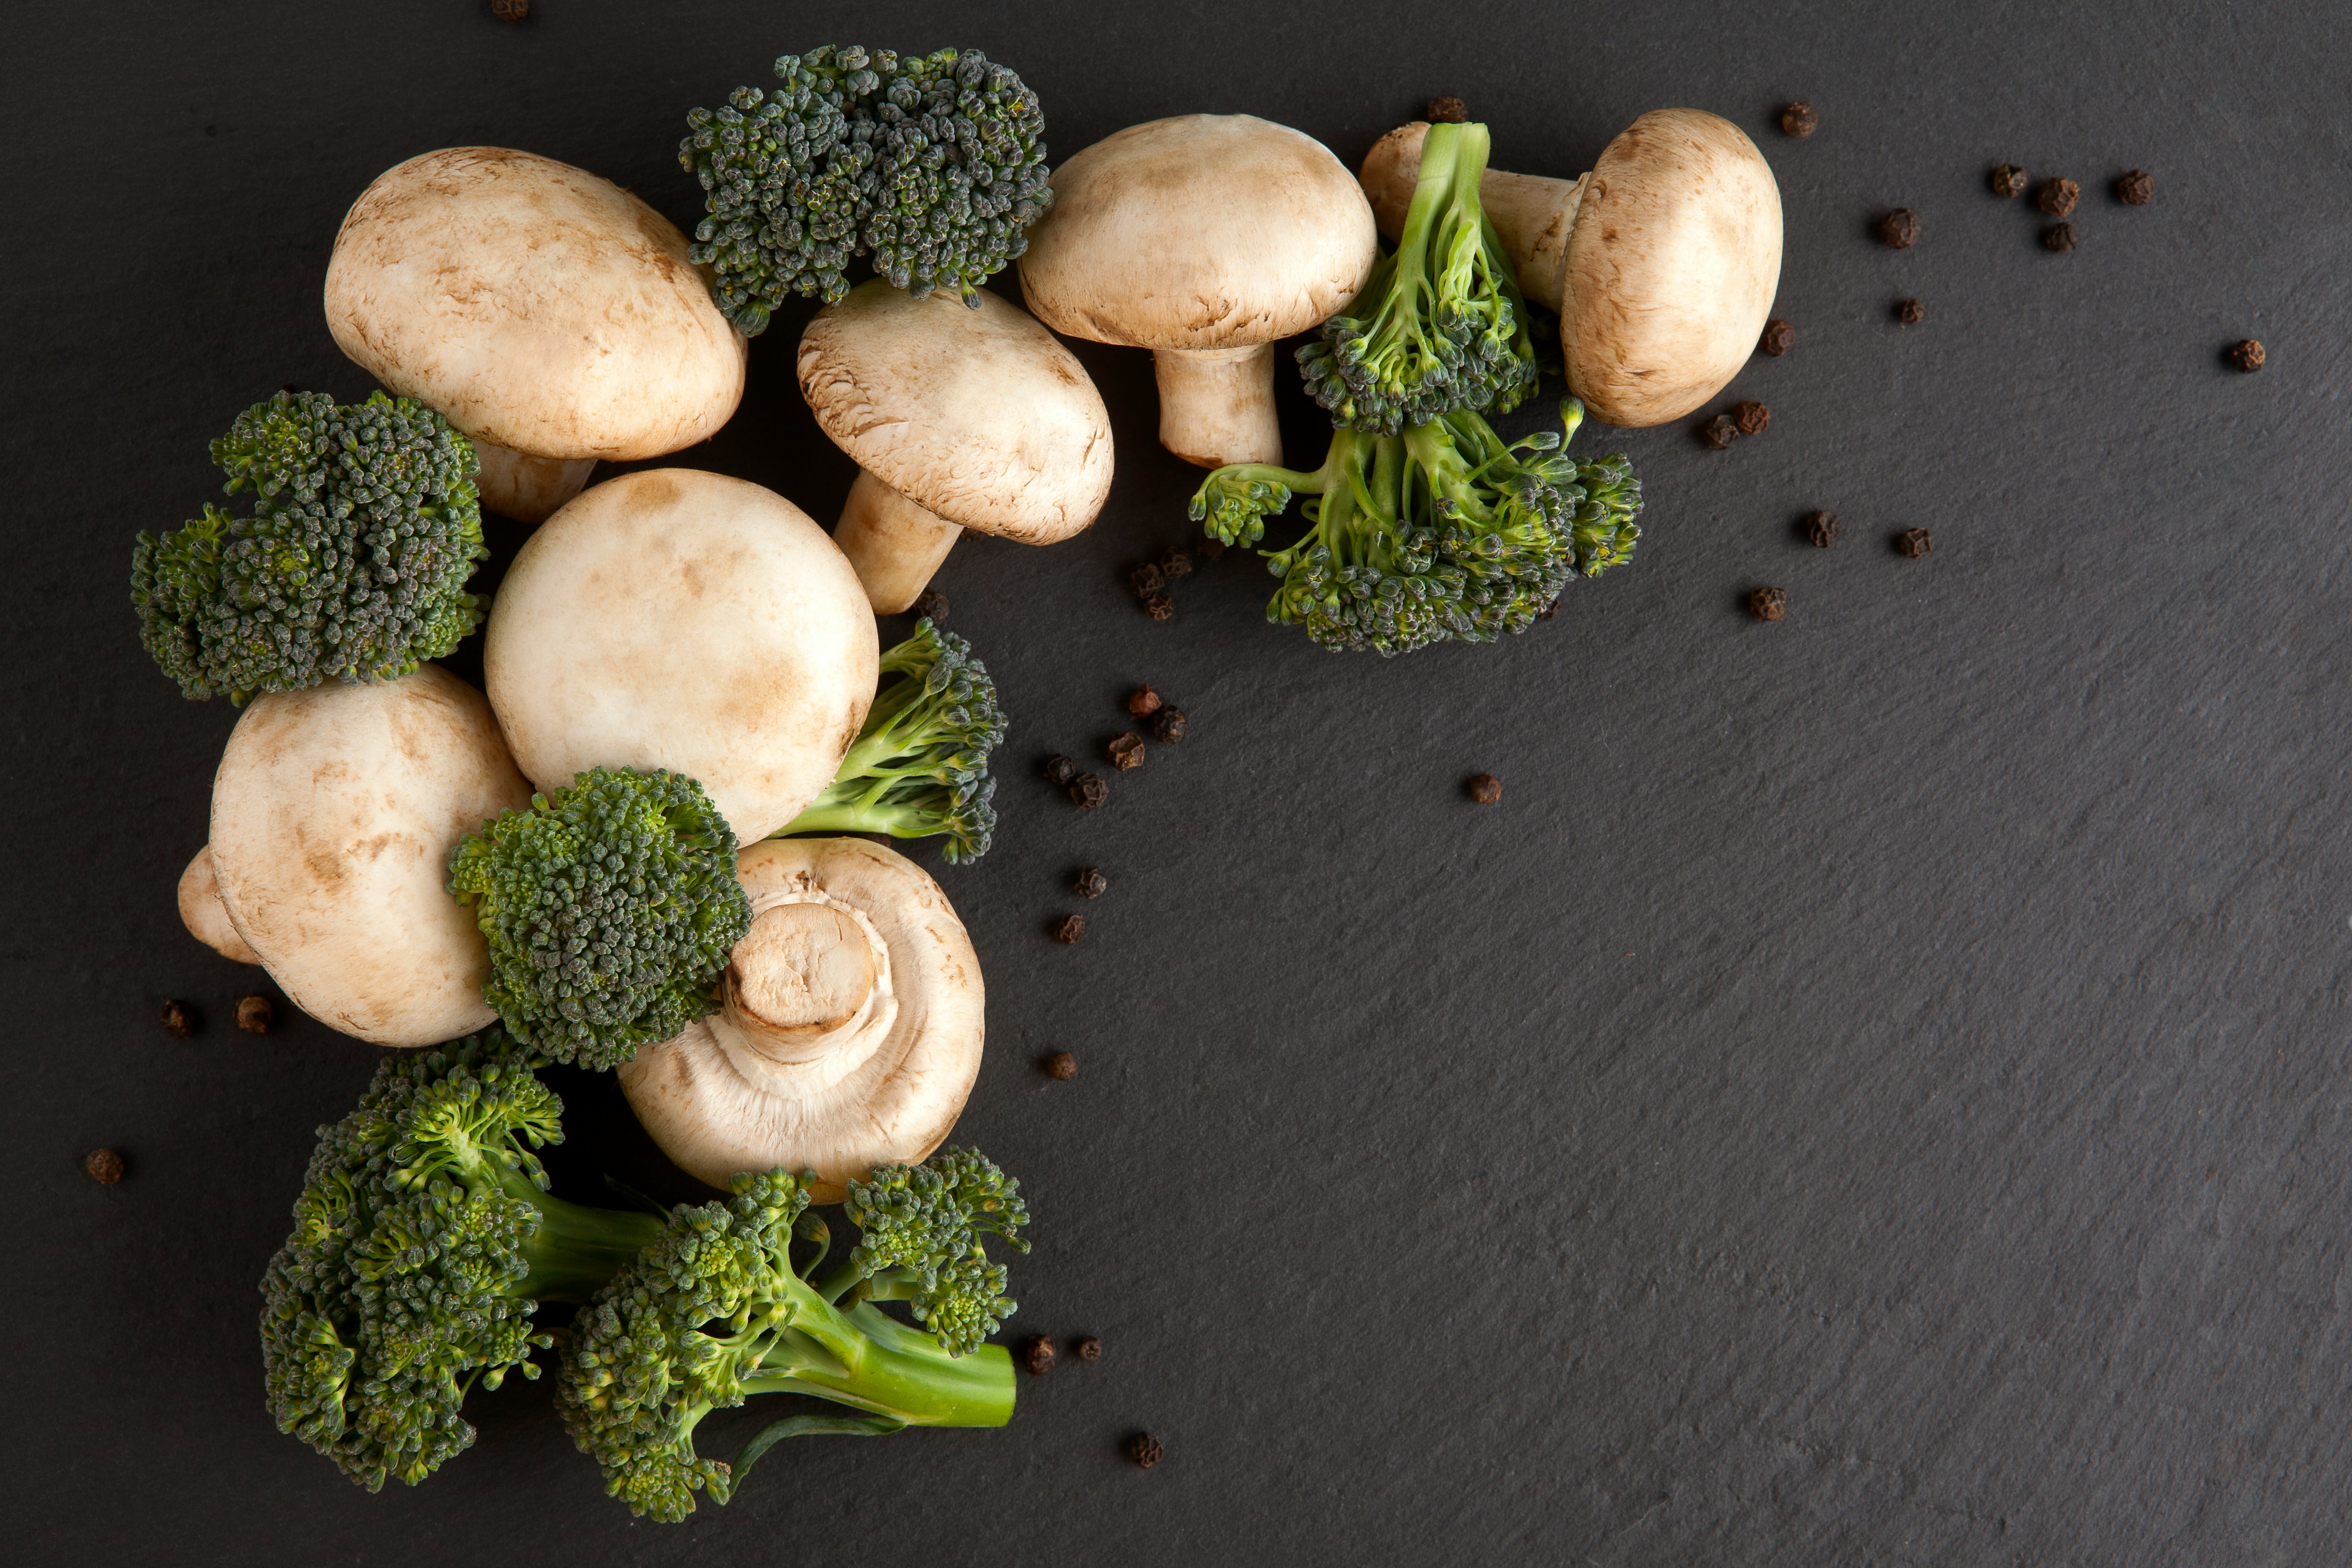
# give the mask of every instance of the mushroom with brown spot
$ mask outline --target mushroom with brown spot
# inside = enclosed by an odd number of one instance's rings
[[[863,582],[875,612],[895,615],[911,606],[965,527],[1029,544],[1052,544],[1087,529],[1102,508],[1113,475],[1113,442],[1103,400],[1077,359],[1034,319],[984,289],[966,301],[942,290],[918,300],[875,279],[815,314],[803,332],[798,353],[799,385],[822,427],[861,468],[833,537]]]
[[[620,1084],[647,1132],[683,1170],[719,1188],[740,1172],[814,1170],[816,1202],[836,1202],[877,1164],[921,1161],[951,1130],[979,1070],[984,1035],[984,993],[976,954],[963,926],[936,883],[906,858],[859,838],[767,840],[742,852],[738,869],[755,917],[723,976],[721,1009],[619,1068]]]
[[[325,285],[325,311],[337,345],[389,388],[428,404],[470,437],[482,461],[478,482],[483,507],[530,523],[541,521],[582,489],[595,460],[633,461],[673,452],[709,437],[731,416],[742,392],[747,344],[713,302],[683,234],[643,201],[608,181],[552,160],[507,149],[464,146],[413,157],[378,177],[351,207],[337,236]]]
[[[1378,261],[1378,238],[1364,193],[1329,150],[1303,132],[1247,115],[1195,114],[1131,126],[1076,153],[1053,173],[1054,206],[1033,230],[1020,265],[1024,297],[1040,320],[1065,335],[1154,351],[1163,447],[1193,464],[1279,463],[1283,455],[1274,402],[1275,343],[1318,323],[1350,303]]]

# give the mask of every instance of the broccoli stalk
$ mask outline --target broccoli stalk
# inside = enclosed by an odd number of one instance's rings
[[[1380,262],[1349,311],[1325,321],[1321,342],[1302,346],[1296,354],[1310,392],[1340,427],[1388,436],[1464,409],[1507,412],[1535,390],[1538,376],[1528,313],[1510,259],[1480,203],[1479,187],[1491,143],[1485,125],[1440,123],[1430,127],[1397,249]]]
[[[558,1378],[556,1405],[579,1447],[602,1466],[608,1491],[639,1514],[676,1522],[694,1511],[697,1489],[724,1504],[757,1457],[784,1436],[822,1434],[886,1435],[911,1426],[994,1426],[1009,1422],[1015,1400],[1012,1361],[1003,1347],[981,1343],[1016,1307],[1003,1297],[1005,1269],[986,1258],[980,1236],[992,1232],[1025,1252],[1017,1232],[1028,1218],[1015,1182],[974,1152],[948,1150],[919,1165],[883,1167],[849,1187],[848,1217],[864,1234],[844,1266],[817,1279],[831,1242],[827,1226],[810,1213],[804,1183],[782,1171],[735,1178],[733,1199],[676,1211],[666,1232],[575,1321]],[[855,1416],[790,1415],[767,1426],[728,1464],[698,1457],[693,1434],[705,1415],[765,1392],[807,1394],[865,1413]],[[929,1333],[897,1321],[873,1303],[907,1299]],[[793,1262],[795,1241],[808,1255]]]
[[[1583,419],[1582,405],[1572,397],[1562,404],[1563,432],[1540,431],[1507,445],[1476,413],[1463,411],[1386,437],[1338,428],[1321,469],[1307,474],[1265,465],[1234,465],[1212,472],[1191,500],[1190,515],[1225,544],[1253,544],[1264,535],[1264,518],[1285,510],[1294,492],[1307,493],[1307,532],[1286,549],[1262,553],[1284,584],[1267,608],[1269,621],[1302,625],[1323,647],[1397,654],[1445,639],[1481,643],[1526,629],[1575,574],[1591,576],[1627,559],[1639,537],[1640,486],[1622,455],[1577,463],[1559,450]]]
[[[266,1271],[261,1334],[268,1403],[281,1431],[299,1436],[372,1492],[390,1475],[414,1486],[475,1439],[458,1410],[474,1386],[495,1389],[514,1367],[535,1379],[530,1352],[553,1342],[530,1322],[540,1300],[585,1300],[663,1230],[658,1215],[582,1207],[553,1197],[535,1149],[561,1142],[562,1101],[533,1075],[541,1058],[495,1029],[452,1045],[384,1060],[355,1110],[320,1133],[290,1235]]]
[[[962,637],[941,631],[927,618],[919,622],[912,637],[886,653],[879,667],[886,680],[832,784],[774,837],[813,833],[882,833],[903,838],[949,834],[943,856],[951,865],[976,859],[989,848],[996,818],[992,804],[996,782],[987,774],[988,754],[1004,737],[1006,723],[987,670]]]

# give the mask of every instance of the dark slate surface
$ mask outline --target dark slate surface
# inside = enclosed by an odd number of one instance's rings
[[[2347,58],[2315,8],[2210,7],[2166,25],[1984,8],[1439,6],[1384,27],[1376,6],[802,8],[548,1],[519,29],[468,4],[194,7],[137,0],[12,16],[5,128],[6,753],[17,886],[4,966],[16,1078],[0,1108],[7,1221],[7,1556],[50,1563],[2305,1563],[2339,1559],[2348,1530],[2347,739]],[[1157,450],[1146,357],[1076,344],[1114,411],[1121,468],[1097,530],[1051,552],[967,542],[940,580],[1015,714],[995,853],[943,875],[990,976],[992,1049],[961,1131],[1024,1177],[1040,1215],[1017,1329],[1103,1336],[1107,1358],[1025,1384],[1014,1427],[779,1450],[735,1503],[678,1528],[631,1523],[527,1384],[475,1402],[481,1442],[422,1489],[367,1497],[270,1425],[261,1405],[254,1294],[320,1122],[348,1106],[378,1054],[301,1020],[257,1040],[229,1019],[244,975],[184,936],[171,901],[233,710],[184,702],[142,658],[123,590],[131,533],[187,517],[215,484],[205,442],[282,381],[363,394],[322,328],[316,294],[341,211],[377,171],[437,144],[505,142],[612,174],[689,225],[696,194],[670,159],[682,118],[793,47],[982,46],[1041,89],[1058,154],[1161,113],[1245,110],[1307,128],[1350,161],[1430,91],[1460,90],[1494,126],[1497,165],[1572,175],[1642,110],[1698,104],[1748,128],[1782,182],[1793,353],[1752,363],[1728,394],[1770,404],[1771,433],[1715,454],[1682,426],[1582,438],[1632,453],[1653,498],[1638,557],[1510,646],[1342,658],[1260,619],[1272,580],[1237,556],[1180,584],[1172,623],[1138,614],[1122,571],[1185,532],[1192,472]],[[698,462],[767,483],[829,519],[852,477],[793,389],[793,317],[758,344],[742,413]],[[1185,706],[1192,730],[1082,816],[1034,776],[1044,754],[1099,747],[1141,679]],[[568,1183],[650,1163],[611,1091],[576,1075]],[[2075,254],[2044,254],[2030,204],[1990,197],[1984,171],[2005,159],[2084,184]],[[1070,868],[1097,862],[1112,879],[1076,949],[1046,939]],[[1917,247],[1889,252],[1870,229],[1890,205],[1923,215]],[[204,1007],[204,1035],[176,1043],[153,1023],[167,994]],[[1293,460],[1321,450],[1315,411],[1286,390]],[[93,1145],[124,1150],[131,1178],[106,1190],[79,1172]],[[2154,205],[2119,207],[2108,182],[2132,165],[2154,172]],[[1778,108],[1804,95],[1822,114],[1811,142],[1780,135]],[[1828,552],[1791,531],[1816,506],[1845,519]],[[1168,1445],[1149,1475],[1118,1454],[1138,1427]],[[1788,619],[1750,622],[1744,595],[1783,585]],[[2252,378],[2221,362],[2248,334],[2272,356]],[[1034,1060],[1064,1047],[1084,1066],[1058,1085]],[[1475,771],[1503,778],[1499,807],[1464,797]],[[1937,538],[1917,563],[1889,547],[1911,525]]]

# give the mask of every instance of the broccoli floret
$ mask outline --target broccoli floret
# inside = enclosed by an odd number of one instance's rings
[[[453,1045],[385,1059],[356,1110],[320,1132],[289,1237],[268,1268],[260,1327],[268,1401],[280,1430],[299,1436],[372,1492],[392,1475],[413,1486],[475,1439],[459,1410],[472,1387],[497,1388],[511,1369],[537,1377],[530,1353],[552,1342],[530,1321],[540,1300],[584,1300],[662,1231],[660,1216],[581,1207],[552,1197],[535,1149],[561,1142],[562,1101],[533,1075],[541,1058],[495,1028]]]
[[[882,1435],[911,1426],[987,1426],[1009,1421],[1014,1398],[1012,1362],[1004,1348],[979,1342],[1015,1310],[1003,1296],[1004,1271],[986,1259],[978,1235],[991,1231],[1025,1252],[1016,1231],[1027,1219],[1014,1182],[975,1152],[947,1151],[915,1167],[885,1167],[849,1187],[848,1216],[866,1232],[846,1264],[820,1283],[812,1279],[829,1246],[829,1229],[808,1208],[805,1182],[782,1171],[734,1178],[732,1199],[675,1211],[668,1228],[576,1319],[557,1379],[556,1405],[579,1447],[602,1466],[608,1491],[639,1514],[675,1522],[693,1512],[698,1489],[724,1504],[758,1455],[782,1437],[819,1433]],[[695,1427],[709,1411],[739,1405],[753,1394],[807,1394],[867,1413],[858,1416],[789,1416],[768,1426],[728,1464],[698,1457]],[[911,1330],[872,1303],[910,1298],[933,1333]],[[794,1264],[794,1241],[809,1255]]]
[[[900,837],[950,835],[943,857],[951,864],[973,861],[989,849],[997,816],[992,804],[997,783],[987,773],[989,753],[1003,741],[1007,728],[988,671],[961,637],[941,631],[926,617],[909,639],[888,651],[880,663],[885,683],[834,782],[776,836],[807,833],[880,833]]]
[[[1538,377],[1528,313],[1510,260],[1480,203],[1479,189],[1491,142],[1483,124],[1432,124],[1397,250],[1381,259],[1349,311],[1324,322],[1320,342],[1302,346],[1296,354],[1312,395],[1341,427],[1389,436],[1460,410],[1509,411],[1535,390]]]
[[[1267,609],[1271,622],[1302,625],[1324,647],[1398,654],[1444,639],[1482,642],[1526,629],[1575,574],[1591,576],[1627,559],[1639,538],[1640,485],[1622,454],[1579,463],[1559,450],[1583,419],[1582,405],[1572,397],[1562,405],[1563,433],[1539,432],[1506,445],[1480,416],[1465,410],[1389,437],[1338,429],[1321,469],[1306,474],[1265,465],[1234,465],[1212,472],[1192,499],[1190,515],[1227,545],[1260,540],[1265,517],[1284,511],[1295,491],[1307,493],[1308,532],[1286,549],[1262,553],[1284,584]]]
[[[977,309],[979,287],[1025,250],[1027,230],[1051,205],[1039,101],[1015,73],[975,50],[942,49],[922,57],[829,46],[774,61],[778,89],[738,88],[722,109],[691,110],[678,159],[706,191],[708,215],[697,227],[691,259],[713,268],[719,307],[749,336],[765,330],[771,312],[793,294],[837,300],[850,289],[845,270],[852,258],[869,254],[875,272],[919,300],[937,288],[953,289]]]
[[[751,921],[749,900],[736,878],[738,840],[698,782],[665,771],[595,768],[550,795],[534,795],[530,808],[508,810],[463,841],[451,857],[449,892],[474,909],[489,949],[492,973],[482,992],[514,1037],[556,1060],[600,1069],[630,1060],[641,1047],[671,1037],[718,1005],[716,981]]]
[[[479,624],[484,601],[462,590],[487,552],[481,532],[473,446],[428,407],[379,391],[360,405],[339,405],[327,394],[282,392],[246,411],[209,449],[231,492],[253,491],[253,515],[242,519],[207,502],[199,518],[160,538],[141,531],[134,545],[131,584],[144,646],[192,700],[225,694],[239,706],[259,692],[300,690],[333,679],[348,684],[396,679],[452,650]]]

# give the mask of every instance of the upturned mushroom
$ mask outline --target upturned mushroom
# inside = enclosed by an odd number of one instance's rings
[[[401,163],[377,178],[350,208],[337,237],[325,283],[325,312],[337,344],[387,387],[426,403],[470,437],[480,458],[479,491],[484,507],[527,522],[540,522],[583,488],[594,461],[642,459],[677,451],[712,436],[734,412],[743,386],[747,343],[713,302],[684,235],[645,203],[608,181],[542,156],[493,147],[437,150]]]
[[[880,658],[876,622],[855,571],[821,528],[791,501],[745,480],[680,468],[628,473],[588,489],[547,521],[519,551],[492,605],[483,655],[489,699],[522,772],[542,790],[556,790],[592,767],[663,768],[700,782],[743,844],[777,831],[833,781],[873,701]]]
[[[229,956],[202,896],[200,863],[211,868],[219,909],[230,929],[297,1005],[331,1027],[383,1046],[423,1047],[477,1031],[496,1017],[480,993],[489,965],[476,920],[444,890],[451,849],[487,818],[529,803],[531,789],[516,768],[484,697],[458,678],[429,663],[396,682],[329,685],[257,698],[232,731],[215,781],[209,848],[182,879],[182,908],[192,930]]]
[[[1526,298],[1558,312],[1569,386],[1602,422],[1629,427],[1663,424],[1696,409],[1731,380],[1754,351],[1777,289],[1782,246],[1780,203],[1770,169],[1750,140],[1731,122],[1700,110],[1665,109],[1643,114],[1609,144],[1591,172],[1571,181],[1486,171],[1480,183],[1480,200],[1511,258]],[[1414,191],[1427,124],[1416,121],[1389,132],[1365,159],[1360,180],[1384,235],[1397,236]]]
[[[1164,447],[1202,467],[1282,460],[1274,399],[1275,342],[1312,327],[1350,303],[1379,260],[1378,236],[1363,192],[1328,149],[1298,131],[1244,115],[1188,115],[1131,126],[1074,155],[1053,174],[1054,206],[1034,229],[1020,265],[1024,297],[1040,320],[1065,335],[1154,351]]]
[[[960,1114],[980,1067],[984,1032],[983,986],[976,956],[965,930],[936,883],[904,857],[859,838],[807,838],[764,841],[741,853],[738,874],[753,907],[752,927],[730,955],[720,1010],[619,1068],[620,1083],[646,1130],[682,1169],[721,1189],[740,1172],[814,1170],[816,1202],[835,1202],[875,1165],[919,1161],[942,1142]]]
[[[1104,403],[1078,360],[1034,319],[983,289],[962,300],[944,289],[919,300],[875,279],[815,314],[803,332],[797,355],[800,386],[823,429],[861,467],[833,538],[858,574],[875,611],[891,615],[909,608],[965,527],[1029,544],[1055,543],[1087,528],[1102,508],[1112,478],[1113,444]]]

